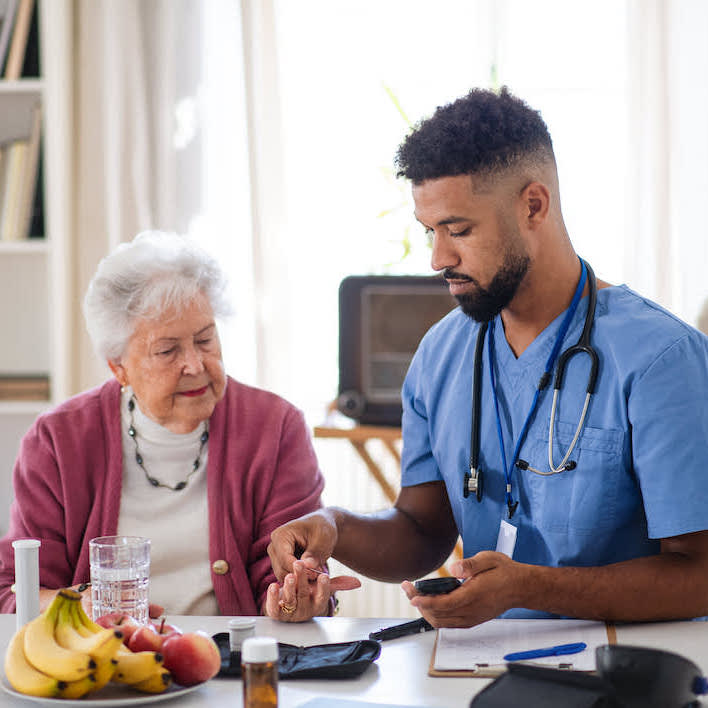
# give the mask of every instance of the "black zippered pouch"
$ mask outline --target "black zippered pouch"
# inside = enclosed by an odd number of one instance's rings
[[[355,641],[308,646],[299,646],[278,642],[279,656],[278,674],[280,679],[317,678],[328,679],[344,679],[358,677],[380,656],[381,645],[378,641],[366,639]],[[241,678],[241,652],[230,652],[229,634],[224,632],[213,635],[221,656],[221,668],[218,677]]]

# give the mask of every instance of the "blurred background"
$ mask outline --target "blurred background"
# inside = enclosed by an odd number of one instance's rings
[[[392,157],[412,124],[475,87],[508,87],[542,113],[552,135],[559,167],[563,213],[576,249],[605,281],[627,284],[695,325],[708,292],[704,275],[708,252],[704,211],[708,185],[708,5],[700,0],[437,0],[115,0],[40,0],[49,224],[49,349],[55,401],[105,380],[109,370],[95,358],[83,328],[79,302],[100,257],[142,229],[157,228],[190,234],[218,257],[230,275],[237,315],[221,327],[228,373],[243,381],[275,391],[302,408],[313,427],[325,419],[328,404],[338,395],[338,285],[346,275],[370,273],[430,273],[428,251],[421,228],[414,222],[408,186],[393,178]],[[360,461],[343,441],[316,439],[315,444],[327,482],[324,501],[363,511],[388,504]],[[410,615],[399,587],[367,582],[364,589],[341,598],[343,614]],[[20,429],[32,422],[30,413],[3,426],[2,484],[7,487]],[[374,445],[372,451],[395,483],[397,464]],[[32,329],[34,318],[27,315],[23,326]]]

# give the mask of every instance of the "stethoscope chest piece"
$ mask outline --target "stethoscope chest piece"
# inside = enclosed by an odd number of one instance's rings
[[[464,478],[463,495],[466,499],[472,494],[476,497],[477,501],[481,503],[483,492],[483,474],[481,469],[477,468],[470,468],[470,471],[465,473]]]

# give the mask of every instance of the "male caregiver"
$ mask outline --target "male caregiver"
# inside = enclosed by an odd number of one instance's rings
[[[596,279],[591,266],[575,252],[563,220],[556,163],[551,138],[541,115],[508,91],[473,90],[416,125],[396,154],[397,175],[411,181],[416,217],[432,239],[432,269],[441,273],[460,306],[432,327],[419,345],[402,388],[403,436],[401,491],[392,509],[362,516],[339,508],[320,509],[274,530],[268,550],[279,582],[295,574],[297,599],[308,593],[303,567],[320,567],[331,556],[365,576],[401,584],[411,602],[433,626],[465,627],[496,617],[569,617],[622,621],[692,618],[708,612],[708,338],[630,288]],[[447,559],[460,534],[465,556],[448,567],[464,584],[446,595],[419,595],[410,581],[431,572]],[[598,174],[595,191],[587,195],[587,217],[599,230],[613,226],[604,220],[602,176]]]

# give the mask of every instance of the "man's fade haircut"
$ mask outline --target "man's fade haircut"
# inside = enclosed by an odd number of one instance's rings
[[[396,175],[417,184],[427,180],[464,174],[492,174],[512,167],[522,161],[555,162],[551,138],[547,127],[539,112],[532,109],[525,102],[511,94],[505,86],[499,93],[482,89],[473,89],[465,96],[449,104],[438,107],[432,116],[419,122],[398,149],[395,159]]]

